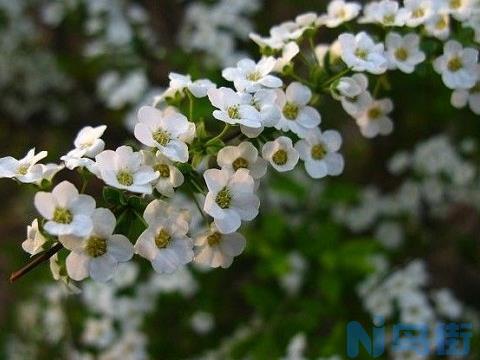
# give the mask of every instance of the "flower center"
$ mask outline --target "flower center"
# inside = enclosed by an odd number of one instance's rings
[[[443,16],[436,22],[435,27],[438,30],[442,30],[446,28],[448,24],[446,18]]]
[[[388,14],[383,17],[383,23],[386,24],[393,24],[395,20],[395,15],[393,14]]]
[[[155,245],[160,249],[166,248],[168,245],[171,239],[171,235],[166,230],[162,228],[157,234],[155,238]]]
[[[248,73],[246,77],[248,81],[257,81],[261,79],[261,75],[259,71],[255,71]]]
[[[382,114],[382,112],[381,108],[377,107],[374,107],[368,110],[368,117],[373,120],[376,120],[380,118]]]
[[[327,153],[327,151],[324,145],[322,144],[315,144],[311,149],[311,154],[312,158],[316,160],[320,160],[324,158]]]
[[[362,48],[357,48],[355,51],[355,56],[363,60],[366,60],[368,55],[368,51]]]
[[[228,115],[231,119],[240,119],[239,105],[233,105],[229,107],[228,107],[227,111]]]
[[[127,186],[131,186],[133,183],[133,176],[129,171],[125,170],[122,170],[117,173],[117,181],[122,185]]]
[[[294,120],[297,118],[299,111],[299,107],[295,103],[287,102],[283,108],[282,112],[283,112],[284,117],[289,120]]]
[[[342,19],[346,18],[346,12],[344,8],[342,8],[336,12],[335,16],[340,19]]]
[[[160,173],[160,177],[165,178],[171,177],[170,176],[170,169],[168,165],[164,164],[158,164],[153,167],[154,171],[158,171]]]
[[[456,72],[463,68],[463,64],[461,58],[457,57],[459,56],[454,56],[456,57],[451,58],[448,63],[447,66],[450,72]]]
[[[17,168],[17,174],[25,176],[28,172],[29,166],[25,164],[21,165]]]
[[[400,61],[404,61],[408,59],[408,52],[405,48],[401,47],[399,48],[397,48],[395,52],[395,57]]]
[[[249,162],[245,158],[241,157],[240,157],[236,159],[232,164],[233,169],[236,171],[239,169],[244,168],[248,168]]]
[[[159,129],[153,133],[153,139],[162,146],[166,146],[170,141],[171,139],[171,137],[169,133],[163,130]]]
[[[73,220],[73,216],[69,209],[58,207],[57,207],[54,212],[53,219],[54,222],[62,224],[70,224]]]
[[[107,251],[107,244],[106,240],[97,236],[92,236],[87,240],[85,248],[85,252],[86,252],[88,256],[96,258],[97,257],[104,255]]]
[[[207,242],[210,247],[215,246],[219,244],[222,238],[222,236],[219,232],[215,232],[213,233],[207,237]]]
[[[215,201],[220,208],[225,209],[229,208],[231,204],[232,198],[230,191],[227,187],[224,187],[223,189],[218,192]]]
[[[86,141],[80,144],[80,149],[84,150],[87,149],[93,145],[93,142],[91,141]]]
[[[462,5],[462,0],[450,0],[449,5],[451,9],[459,9]]]
[[[422,8],[420,7],[416,9],[412,12],[412,17],[415,18],[420,18],[424,16],[425,14],[425,10]]]
[[[286,151],[282,149],[280,149],[275,152],[272,157],[273,162],[278,165],[284,165],[286,164],[288,159],[288,155]]]

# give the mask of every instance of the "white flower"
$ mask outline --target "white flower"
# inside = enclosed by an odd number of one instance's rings
[[[405,25],[411,27],[416,27],[424,23],[429,20],[434,13],[433,3],[432,0],[404,0],[404,8],[400,10],[403,14]]]
[[[363,74],[355,74],[351,77],[342,77],[336,86],[335,90],[332,94],[336,99],[340,100],[343,108],[348,114],[354,117],[365,111],[372,101],[372,97],[368,90],[368,78]]]
[[[375,237],[385,248],[390,249],[396,249],[402,244],[404,237],[404,231],[401,225],[395,222],[391,221],[384,221],[376,228],[375,233]]]
[[[298,162],[299,158],[298,152],[293,146],[292,141],[289,137],[282,136],[272,141],[265,143],[262,149],[262,155],[265,160],[269,161],[272,166],[279,172],[284,172],[292,170]]]
[[[234,258],[242,253],[246,245],[246,241],[243,235],[237,232],[235,232],[228,234],[222,234],[213,223],[208,231],[195,239],[195,255],[194,262],[214,268],[220,267],[227,268],[232,264]]]
[[[241,220],[248,221],[252,220],[257,216],[260,203],[258,198],[254,193],[254,179],[249,175],[249,170],[241,168],[234,173],[225,170],[211,169],[205,171],[204,178],[209,191],[205,199],[204,208],[205,212],[214,218],[215,224],[220,232],[224,234],[228,234],[236,231],[241,226]]]
[[[190,320],[190,324],[192,328],[197,334],[204,335],[210,333],[214,326],[214,319],[212,315],[212,314],[206,312],[200,311],[196,311],[192,316]]]
[[[335,0],[330,2],[327,8],[327,14],[320,17],[318,22],[325,25],[330,28],[334,28],[357,17],[359,14],[361,9],[361,5],[355,2],[346,2],[343,0]]]
[[[141,151],[143,156],[145,165],[153,168],[153,170],[159,173],[159,177],[153,183],[156,190],[161,194],[168,197],[172,197],[174,194],[174,188],[181,186],[184,181],[184,177],[178,168],[174,166],[170,160],[159,152],[154,153],[146,151]]]
[[[372,2],[365,6],[364,11],[364,16],[358,21],[361,23],[376,23],[381,24],[385,26],[403,26],[405,22],[403,13],[399,8],[399,4],[397,1],[389,0],[383,0],[378,2]]]
[[[425,294],[424,293],[414,290],[402,294],[399,298],[399,305],[401,309],[400,314],[400,320],[405,323],[410,324],[426,324],[434,320],[434,313],[431,307]]]
[[[240,125],[240,129],[243,134],[250,138],[257,137],[263,131],[265,127],[270,127],[274,126],[279,122],[281,114],[279,109],[276,103],[277,95],[276,90],[262,89],[253,94],[251,98],[250,104],[259,112],[260,117],[261,127],[257,128],[252,128],[244,125]]]
[[[39,229],[38,220],[39,219],[35,219],[30,226],[27,227],[27,238],[22,244],[23,250],[33,256],[45,250],[44,245],[46,244],[47,240],[42,234]]]
[[[432,16],[431,16],[425,24],[425,29],[428,34],[437,38],[441,40],[445,40],[449,38],[450,34],[450,15],[443,13],[436,13]]]
[[[86,157],[93,158],[97,155],[104,150],[105,142],[101,138],[105,131],[107,126],[103,125],[94,128],[89,126],[84,128],[80,130],[74,141],[75,150],[77,150],[81,157],[85,156]]]
[[[142,106],[138,112],[138,117],[139,123],[136,124],[134,131],[135,137],[143,144],[150,147],[156,147],[164,155],[173,161],[187,162],[189,157],[187,145],[185,143],[185,138],[191,134],[192,125],[183,114],[171,111],[162,113],[160,110],[150,106]]]
[[[121,146],[114,151],[110,150],[106,150],[96,156],[96,161],[98,170],[100,177],[106,184],[119,189],[122,189],[137,193],[147,194],[151,194],[153,190],[151,183],[155,181],[159,176],[158,172],[155,172],[152,167],[144,165],[141,152],[134,152],[130,146]]]
[[[69,169],[72,170],[78,167],[86,167],[91,172],[95,174],[93,158],[105,149],[105,143],[101,138],[107,127],[103,125],[94,128],[89,126],[82,129],[80,131],[77,135],[74,144],[75,148],[67,153],[67,154],[61,157],[61,160],[65,162],[65,166]]]
[[[178,94],[183,95],[184,90],[188,90],[191,94],[197,98],[201,98],[206,96],[209,89],[216,88],[216,85],[208,79],[201,79],[193,81],[192,80],[190,75],[184,75],[172,72],[169,75],[170,82],[169,87],[163,94],[158,97],[154,98],[154,104],[158,104],[167,98],[173,98]]]
[[[319,128],[310,132],[305,139],[301,139],[295,144],[295,148],[298,152],[300,157],[305,163],[305,169],[310,176],[315,179],[322,178],[328,175],[335,176],[342,173],[344,166],[344,160],[342,155],[337,152],[341,148],[342,139],[339,133],[334,130],[328,130],[322,133]]]
[[[276,61],[273,71],[279,72],[283,71],[285,67],[289,65],[294,57],[300,52],[300,48],[296,42],[291,41],[284,46],[282,50],[282,54],[281,57],[277,58]]]
[[[476,84],[477,76],[478,50],[473,48],[465,48],[458,42],[454,40],[451,40],[444,44],[444,53],[433,62],[435,71],[442,75],[442,80],[447,87],[451,89],[467,89],[471,88]]]
[[[107,317],[103,317],[99,319],[95,318],[88,318],[85,322],[84,329],[82,335],[82,342],[88,345],[93,346],[99,349],[103,349],[112,343],[115,337],[115,333],[113,325],[113,320]]]
[[[424,61],[426,57],[419,47],[420,43],[420,37],[414,33],[409,33],[403,37],[399,34],[394,32],[387,33],[385,44],[386,44],[386,54],[389,64],[389,68],[393,69],[397,68],[406,73],[411,73],[415,70],[415,66]]]
[[[308,265],[306,259],[298,252],[294,251],[294,252],[289,253],[287,258],[288,264],[288,272],[282,275],[279,280],[280,284],[289,295],[296,295],[299,291],[304,282],[305,273],[307,269]]]
[[[213,116],[217,119],[229,124],[240,124],[252,128],[259,128],[262,126],[260,114],[251,103],[251,95],[237,93],[230,88],[222,87],[223,88],[209,90],[208,95],[211,104],[218,109],[213,111]]]
[[[222,75],[226,80],[234,82],[234,85],[237,91],[245,91],[250,93],[255,92],[263,88],[277,88],[282,86],[283,84],[282,80],[277,77],[270,74],[275,67],[276,61],[273,57],[264,57],[257,63],[250,59],[246,59],[240,60],[235,68],[231,67],[227,68],[222,71]]]
[[[341,34],[338,39],[341,49],[341,57],[347,66],[358,72],[366,71],[375,74],[379,74],[384,73],[387,69],[387,61],[384,55],[384,45],[381,43],[375,44],[370,36],[364,32],[360,32],[359,34],[355,35],[347,33]]]
[[[296,40],[302,36],[305,31],[313,26],[317,21],[317,16],[313,13],[309,13],[297,16],[296,21],[289,21],[275,26],[270,29],[270,37],[262,37],[257,34],[249,34],[250,38],[261,47],[267,47],[276,50],[282,49],[285,44],[293,40]]]
[[[165,273],[170,274],[176,271],[179,267],[188,263],[193,260],[193,243],[191,239],[187,237],[188,227],[188,223],[183,215],[173,209],[165,202],[158,200],[154,200],[145,208],[144,217],[148,227],[139,237],[134,247],[136,253],[150,261],[155,271],[159,273]]]
[[[93,225],[91,216],[95,208],[95,201],[91,196],[80,194],[73,184],[67,181],[63,181],[54,188],[51,193],[43,192],[38,192],[35,196],[34,202],[37,210],[44,218],[48,220],[44,227],[45,231],[53,235],[74,235],[80,237],[85,236],[91,232]]]
[[[265,175],[267,168],[267,162],[258,155],[258,150],[249,142],[243,142],[237,146],[226,146],[219,151],[217,157],[217,162],[221,169],[233,173],[239,169],[244,168],[249,170],[250,174],[254,180],[258,180]]]
[[[24,158],[18,160],[10,156],[2,158],[0,158],[0,178],[12,178],[24,183],[39,183],[43,178],[43,173],[44,171],[41,164],[36,164],[41,160],[45,158],[48,154],[46,151],[42,151],[35,155],[35,149],[31,149]]]
[[[321,121],[321,117],[318,111],[314,108],[307,105],[310,101],[312,97],[311,90],[307,87],[298,82],[292,82],[287,88],[285,92],[278,90],[276,102],[281,110],[281,117],[275,128],[285,131],[291,131],[301,137],[305,136],[310,130],[318,126]]]
[[[99,208],[93,212],[92,217],[93,226],[88,234],[81,238],[69,236],[60,236],[59,240],[64,246],[72,251],[68,256],[66,260],[66,267],[68,275],[74,280],[79,281],[84,279],[90,276],[94,281],[105,282],[112,278],[119,263],[129,261],[133,255],[133,246],[127,238],[123,235],[113,233],[116,226],[116,220],[114,215],[109,209]]]
[[[461,317],[463,310],[462,304],[457,300],[451,290],[446,288],[442,288],[433,292],[432,297],[434,301],[436,309],[440,315],[444,316],[449,319],[458,319]]]
[[[445,11],[459,21],[465,21],[471,16],[474,9],[475,0],[439,0],[442,4],[441,10]]]
[[[463,89],[458,89],[453,92],[451,98],[451,102],[454,107],[459,108],[463,108],[468,104],[472,112],[480,116],[480,65],[477,65],[477,81],[473,88],[467,90]]]
[[[378,135],[389,135],[393,130],[393,123],[388,115],[393,109],[393,102],[389,99],[382,99],[380,100],[374,100],[366,110],[356,120],[357,124],[360,128],[362,135],[368,138],[372,138]]]

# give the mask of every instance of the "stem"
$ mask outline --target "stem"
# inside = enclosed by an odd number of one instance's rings
[[[19,279],[32,270],[44,262],[48,261],[49,259],[63,248],[63,246],[61,243],[57,243],[56,245],[32,259],[32,260],[23,267],[17,271],[11,274],[9,279],[10,283],[12,283]]]
[[[289,75],[296,80],[311,87],[315,86],[312,83],[296,74],[293,71],[287,74]]]
[[[195,187],[196,190],[200,193],[204,195],[206,195],[206,193],[204,189],[192,178],[191,180],[190,178],[190,181],[193,187]]]
[[[236,138],[238,136],[242,134],[240,128],[235,129],[235,132],[233,132],[228,136],[224,138],[224,141],[225,143]]]
[[[193,117],[193,97],[189,90],[186,91],[189,101],[189,121],[190,121],[194,122]]]
[[[222,131],[216,136],[215,137],[211,139],[206,142],[206,145],[208,145],[212,143],[217,140],[221,139],[227,132],[230,128],[231,126],[230,124],[226,124]]]
[[[87,177],[85,177],[83,181],[82,187],[80,193],[82,194],[84,193],[89,182],[89,178]]]
[[[209,223],[209,222],[207,217],[200,205],[197,198],[196,197],[194,192],[190,190],[190,193],[193,200],[197,208],[205,222],[208,227]]]
[[[342,71],[331,78],[321,85],[322,88],[329,86],[329,85],[342,77],[350,72],[350,68],[349,68],[342,70]]]

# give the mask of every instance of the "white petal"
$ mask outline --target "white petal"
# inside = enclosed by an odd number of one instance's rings
[[[39,192],[35,195],[34,202],[35,206],[37,210],[42,216],[43,217],[47,219],[52,219],[54,214],[55,209],[57,205],[53,196],[51,193],[43,192]]]
[[[88,256],[75,252],[71,252],[68,256],[66,260],[66,269],[69,277],[76,281],[80,281],[88,277],[89,273],[89,262],[90,258]]]
[[[311,90],[307,87],[298,82],[293,82],[287,87],[286,92],[286,96],[289,102],[290,101],[300,105],[306,105],[310,100],[312,95]]]
[[[79,193],[74,185],[67,181],[64,181],[59,184],[53,189],[52,194],[56,201],[59,207],[68,207],[70,202],[78,197]]]
[[[92,279],[99,282],[106,282],[110,280],[113,276],[115,272],[118,265],[118,261],[107,253],[107,254],[96,258],[92,258],[89,263],[89,272]]]
[[[108,245],[108,253],[119,262],[125,262],[131,259],[134,253],[134,249],[132,244],[125,236],[121,235],[113,235],[109,238]]]
[[[108,238],[112,235],[114,230],[116,226],[116,220],[114,215],[109,209],[103,208],[97,208],[93,213],[92,217],[93,225],[93,230],[95,234],[103,238]]]

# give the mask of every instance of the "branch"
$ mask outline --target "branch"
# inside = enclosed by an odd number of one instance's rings
[[[61,243],[57,243],[56,245],[32,259],[32,260],[23,267],[17,271],[11,274],[9,279],[10,283],[12,283],[19,279],[32,270],[44,262],[48,261],[49,259],[63,248],[63,246]]]

